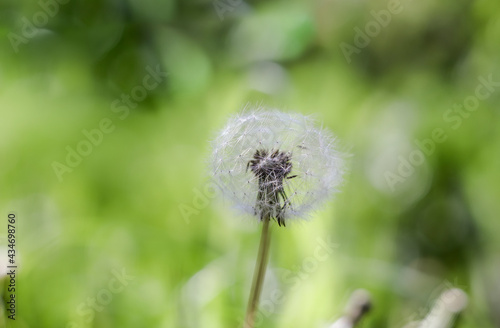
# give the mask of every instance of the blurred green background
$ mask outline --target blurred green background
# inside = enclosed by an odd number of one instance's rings
[[[469,294],[469,304],[455,327],[500,327],[500,225],[498,221],[500,189],[500,131],[499,126],[500,80],[500,4],[492,1],[349,1],[345,0],[279,1],[198,0],[192,1],[86,0],[1,1],[0,9],[0,182],[2,186],[0,240],[7,246],[7,213],[17,214],[17,314],[14,327],[240,327],[243,321],[259,238],[259,226],[217,201],[208,185],[207,159],[210,141],[228,118],[249,103],[314,115],[341,139],[343,147],[351,153],[350,172],[341,194],[306,222],[274,230],[268,271],[258,318],[258,327],[325,327],[339,317],[351,292],[362,287],[372,294],[373,308],[360,327],[403,327],[406,323],[423,318],[441,291],[454,285]],[[335,243],[327,257],[316,257],[318,246]],[[6,248],[0,261],[7,262]],[[431,141],[436,132],[440,141]]]

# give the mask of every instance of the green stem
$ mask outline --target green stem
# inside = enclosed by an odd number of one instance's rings
[[[260,296],[264,280],[267,265],[270,241],[270,234],[269,227],[270,219],[268,218],[263,220],[263,224],[257,260],[255,268],[251,291],[245,320],[244,328],[254,328],[255,314],[257,309]]]

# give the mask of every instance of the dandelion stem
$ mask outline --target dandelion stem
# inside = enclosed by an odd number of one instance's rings
[[[255,313],[257,309],[260,296],[264,280],[267,265],[268,257],[268,253],[270,242],[270,233],[269,228],[270,218],[264,218],[263,223],[261,236],[257,260],[255,268],[248,306],[246,316],[244,328],[253,328],[255,319]]]

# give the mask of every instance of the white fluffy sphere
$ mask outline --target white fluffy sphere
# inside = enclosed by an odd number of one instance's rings
[[[273,219],[280,218],[283,224],[285,220],[304,217],[325,202],[340,186],[345,169],[345,154],[337,149],[336,138],[328,131],[322,128],[312,119],[303,115],[259,108],[254,110],[246,110],[230,118],[228,122],[212,143],[211,169],[214,181],[219,187],[223,196],[228,199],[237,209],[261,219],[266,215]]]

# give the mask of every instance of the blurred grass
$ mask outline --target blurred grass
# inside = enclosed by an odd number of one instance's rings
[[[386,2],[266,2],[243,3],[221,21],[210,2],[168,2],[72,1],[62,6],[37,35],[14,52],[7,34],[22,31],[21,17],[31,17],[41,10],[37,2],[5,1],[0,6],[0,109],[0,173],[2,214],[13,210],[18,216],[19,289],[18,317],[15,326],[24,327],[114,327],[236,327],[244,314],[258,242],[258,224],[240,218],[224,204],[208,197],[207,206],[195,207],[196,190],[206,187],[208,142],[229,116],[247,104],[264,104],[313,115],[337,134],[352,155],[351,172],[341,194],[309,222],[275,230],[263,300],[269,299],[273,290],[283,291],[284,299],[271,313],[263,312],[263,327],[319,327],[340,316],[349,292],[364,287],[373,294],[374,309],[363,322],[362,327],[401,327],[409,321],[421,318],[432,303],[431,295],[446,282],[466,290],[471,303],[456,327],[493,327],[498,324],[498,232],[499,163],[498,92],[493,93],[454,131],[441,117],[445,111],[474,93],[478,76],[498,75],[498,5],[487,1],[412,2],[348,64],[340,51],[339,42],[353,42],[354,27],[363,27],[371,18],[369,11],[386,8]],[[413,175],[391,192],[383,174],[398,167],[400,155],[406,159],[414,147],[413,140],[430,138],[435,127],[444,129],[448,137]],[[115,127],[60,183],[51,166],[55,160],[64,164],[68,145],[74,149],[83,138],[82,129],[96,129],[103,118],[111,119]],[[170,75],[123,119],[112,110],[112,102],[142,83],[148,67],[159,65]],[[124,270],[135,278],[91,319],[78,308],[109,285],[113,270]],[[303,270],[304,260],[313,256],[319,238],[336,242],[339,247],[310,273]],[[194,207],[196,212],[186,220],[182,215],[180,203]],[[259,63],[277,63],[277,71],[259,70]],[[7,236],[4,224],[0,236]]]

